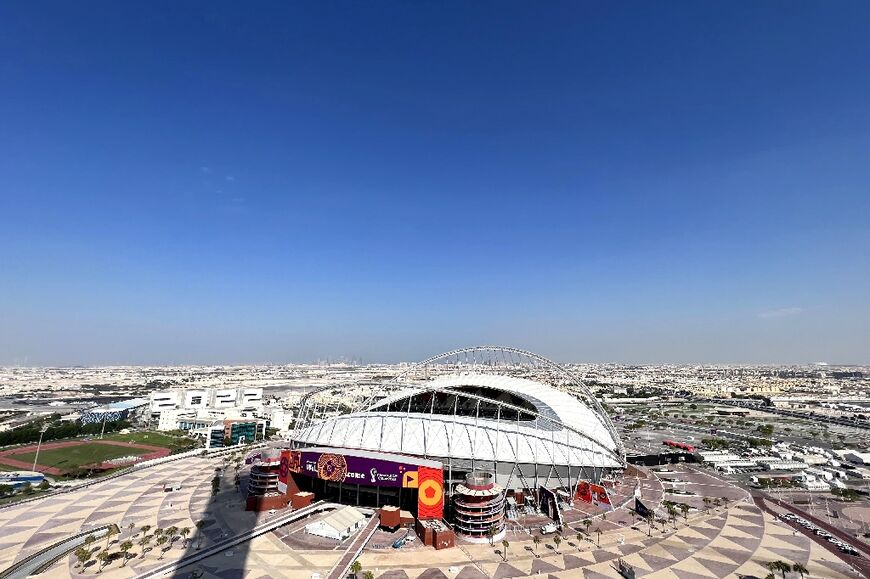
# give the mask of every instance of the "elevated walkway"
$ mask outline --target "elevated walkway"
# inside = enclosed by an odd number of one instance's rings
[[[19,562],[14,564],[0,573],[0,579],[23,579],[43,572],[60,559],[84,545],[86,538],[92,535],[98,539],[105,537],[107,530],[115,525],[106,525],[90,530],[81,532],[58,542],[33,554]]]
[[[329,573],[326,579],[343,579],[349,571],[350,567],[359,556],[365,546],[371,538],[378,527],[380,520],[376,512],[370,518],[366,526],[362,528],[348,545],[343,555]]]

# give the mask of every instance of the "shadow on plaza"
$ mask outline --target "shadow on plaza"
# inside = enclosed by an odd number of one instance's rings
[[[194,518],[197,528],[193,529],[179,562],[196,555],[220,542],[252,530],[257,525],[258,517],[253,513],[245,511],[248,476],[243,470],[246,451],[240,448],[235,459],[219,461],[217,468],[210,466],[209,477],[213,482],[216,478],[219,490],[215,495],[213,489],[214,482],[199,486],[191,500],[191,514],[202,512],[198,520]],[[251,541],[247,540],[209,556],[202,560],[179,567],[171,576],[175,579],[192,579],[211,576],[231,579],[244,577]]]

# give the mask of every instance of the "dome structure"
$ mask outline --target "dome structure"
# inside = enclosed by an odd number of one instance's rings
[[[460,480],[468,471],[492,471],[500,484],[534,488],[543,483],[572,489],[577,480],[598,480],[605,472],[625,467],[624,449],[611,421],[588,388],[567,369],[537,355],[510,348],[482,347],[452,351],[409,367],[394,380],[341,388],[329,387],[305,396],[292,440],[295,447],[333,447],[408,455],[441,461],[449,480]]]

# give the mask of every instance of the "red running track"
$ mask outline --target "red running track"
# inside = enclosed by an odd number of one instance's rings
[[[139,456],[137,461],[149,460],[170,455],[169,449],[151,445],[105,440],[77,441],[48,442],[41,445],[41,452],[47,450],[91,444],[101,444],[136,449],[150,450],[151,452]],[[33,463],[15,459],[14,455],[36,452],[37,445],[18,447],[0,452],[0,463],[24,470],[31,470]],[[71,470],[38,465],[42,473],[59,476],[64,474]],[[107,462],[98,464],[82,465],[82,467],[96,467],[106,469],[116,467],[120,465]]]

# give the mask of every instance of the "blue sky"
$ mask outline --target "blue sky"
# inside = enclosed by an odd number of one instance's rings
[[[0,9],[0,363],[24,365],[284,362],[349,357],[373,361],[412,360],[465,344],[496,343],[524,347],[564,361],[870,363],[870,82],[869,3],[851,2],[280,3],[251,6],[218,2],[56,4],[17,2]]]

